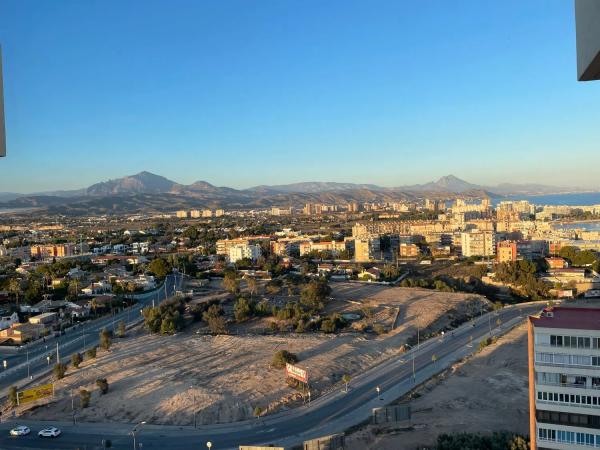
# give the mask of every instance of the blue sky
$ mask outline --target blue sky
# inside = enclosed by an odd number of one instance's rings
[[[534,182],[600,188],[597,174],[600,161],[600,82],[578,83],[576,79],[574,8],[570,0],[392,0],[388,1],[254,0],[163,0],[1,0],[0,5],[0,43],[3,47],[8,156],[0,161],[0,191],[28,192],[86,186],[95,182],[147,170],[186,184],[198,180],[235,187],[303,181],[369,182],[389,186],[425,182],[450,173],[475,183]]]

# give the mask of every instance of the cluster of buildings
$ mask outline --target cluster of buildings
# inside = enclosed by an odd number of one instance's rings
[[[204,218],[221,217],[225,215],[225,211],[222,209],[210,210],[212,209],[204,209],[202,210],[180,210],[176,211],[176,217],[185,219],[186,218]]]

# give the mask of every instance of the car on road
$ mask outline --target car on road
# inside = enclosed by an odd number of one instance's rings
[[[30,434],[30,428],[26,426],[18,426],[10,430],[10,435],[13,436],[24,436]]]
[[[39,437],[48,437],[53,438],[57,437],[61,434],[61,430],[55,427],[49,427],[39,431],[38,434]]]

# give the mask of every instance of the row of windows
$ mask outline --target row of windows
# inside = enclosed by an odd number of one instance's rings
[[[581,445],[590,446],[600,448],[600,435],[596,435],[588,433],[574,432],[544,428],[539,428],[538,435],[539,440]]]
[[[585,414],[570,413],[554,411],[536,410],[536,418],[539,423],[553,424],[569,426],[575,426],[587,428],[600,429],[600,416]]]
[[[564,365],[589,366],[600,366],[600,357],[592,356],[559,354],[540,352],[536,352],[536,363],[542,363]]]
[[[563,403],[568,403],[576,405],[587,405],[596,406],[600,405],[600,397],[595,396],[570,394],[557,393],[553,392],[538,392],[537,395],[538,400]]]
[[[600,338],[596,337],[567,336],[557,335],[550,335],[548,340],[548,336],[540,336],[539,343],[544,344],[548,344],[554,347],[576,348],[585,349],[600,349]]]

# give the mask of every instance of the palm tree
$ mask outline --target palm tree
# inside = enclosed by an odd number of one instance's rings
[[[16,306],[18,310],[19,308],[19,296],[21,292],[21,280],[16,278],[12,278],[9,283],[8,290],[16,296]]]

